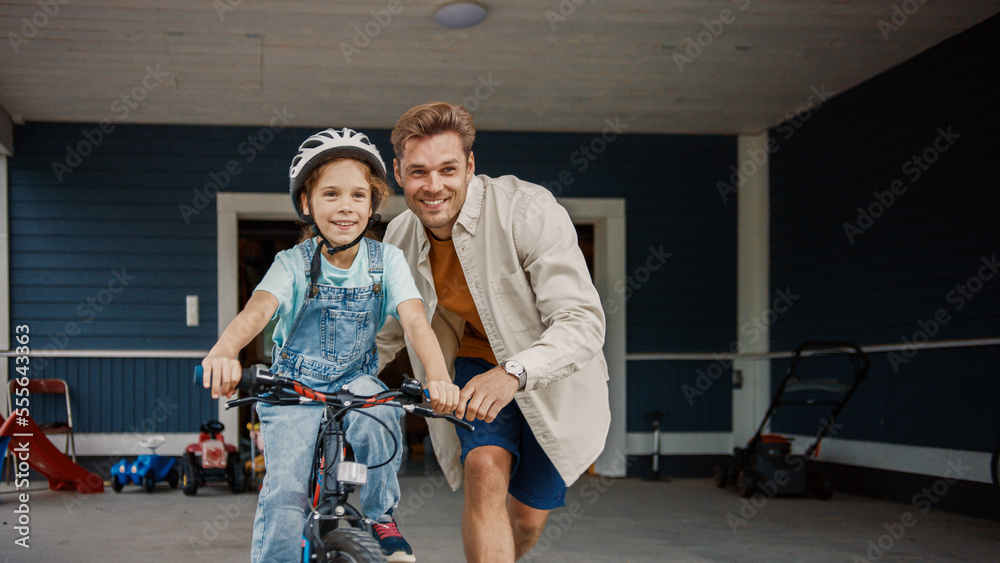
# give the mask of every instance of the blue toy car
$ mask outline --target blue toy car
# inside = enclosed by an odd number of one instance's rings
[[[125,485],[130,483],[141,486],[148,493],[152,493],[157,482],[167,481],[172,489],[177,488],[179,481],[180,474],[176,458],[157,455],[154,450],[165,442],[165,436],[154,436],[139,442],[142,446],[150,448],[153,453],[145,455],[141,455],[130,465],[125,458],[120,461],[111,469],[111,487],[116,493],[121,491]]]

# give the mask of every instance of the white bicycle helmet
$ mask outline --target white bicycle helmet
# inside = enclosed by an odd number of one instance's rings
[[[359,158],[369,164],[380,180],[386,181],[386,167],[377,149],[364,134],[345,127],[339,131],[331,128],[319,132],[306,139],[300,146],[298,152],[292,161],[289,172],[290,184],[290,196],[299,218],[307,222],[311,222],[309,218],[303,214],[300,205],[300,193],[309,174],[316,166],[334,156],[346,156]]]

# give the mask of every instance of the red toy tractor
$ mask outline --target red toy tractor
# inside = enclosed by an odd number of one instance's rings
[[[222,433],[225,427],[220,421],[210,420],[201,425],[198,442],[187,446],[181,458],[181,479],[182,491],[187,495],[195,495],[199,486],[204,486],[210,481],[226,481],[233,493],[242,493],[245,489],[245,476],[237,448],[233,445],[224,443]]]

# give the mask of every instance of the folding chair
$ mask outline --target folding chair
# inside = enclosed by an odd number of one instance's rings
[[[70,397],[68,385],[65,380],[52,378],[53,379],[31,379],[26,386],[30,397],[47,394],[64,395],[66,404],[66,420],[57,420],[41,421],[36,419],[36,422],[45,434],[66,434],[64,453],[71,456],[73,461],[76,462],[75,439],[73,429],[73,422]],[[16,395],[16,390],[20,388],[16,378],[8,381],[8,413],[12,412],[14,399]],[[37,410],[33,408],[32,416],[34,419]],[[34,400],[30,400],[32,404],[36,404]]]

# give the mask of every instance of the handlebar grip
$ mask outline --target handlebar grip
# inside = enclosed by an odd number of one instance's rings
[[[237,388],[248,393],[252,393],[256,380],[257,366],[241,370],[241,378],[237,384]],[[203,385],[204,377],[204,370],[202,365],[196,365],[193,369],[193,384],[199,387]]]
[[[241,377],[237,385],[238,389],[247,393],[252,393],[256,382],[256,371],[254,367],[241,369]]]

